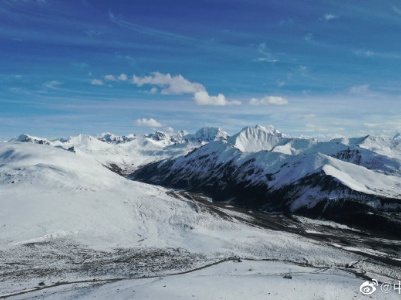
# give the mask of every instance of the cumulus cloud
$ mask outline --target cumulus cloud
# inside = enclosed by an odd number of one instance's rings
[[[105,75],[104,78],[105,80],[110,81],[116,81],[117,80],[114,75]]]
[[[194,98],[197,104],[200,105],[215,105],[219,106],[234,105],[239,105],[242,103],[239,101],[234,100],[229,102],[223,94],[219,94],[216,96],[210,96],[207,91],[199,91],[194,94]]]
[[[118,76],[116,76],[109,74],[111,75],[105,75],[104,78],[106,81],[126,81],[128,80],[128,76],[126,74],[122,73]]]
[[[127,81],[128,80],[128,76],[126,74],[122,73],[117,77],[118,80],[123,81]]]
[[[96,79],[92,79],[91,82],[92,86],[93,85],[101,86],[105,84],[104,83],[103,80]]]
[[[181,75],[173,76],[169,74],[163,74],[159,72],[155,72],[148,76],[141,77],[134,75],[132,81],[136,85],[140,87],[144,85],[153,85],[161,88],[160,93],[166,95],[175,95],[192,94],[195,100],[198,105],[215,105],[219,106],[232,105],[238,105],[242,103],[239,101],[231,101],[226,98],[223,94],[219,94],[216,96],[210,96],[205,87],[201,84],[196,82],[192,82],[188,80]],[[158,91],[154,86],[151,91],[154,93]]]
[[[147,118],[137,119],[136,123],[141,126],[152,127],[160,127],[163,125],[157,121],[156,120],[152,118],[146,119]]]
[[[149,85],[155,85],[164,88],[161,90],[161,94],[172,95],[193,94],[199,91],[205,90],[204,86],[198,83],[194,83],[189,81],[180,75],[176,76],[172,76],[169,74],[163,74],[159,72],[156,72],[149,76],[139,77],[134,75],[133,79],[133,83],[138,86]]]
[[[282,97],[278,96],[266,96],[264,97],[259,99],[257,98],[253,98],[250,100],[250,104],[255,105],[283,105],[288,104],[288,100]]]

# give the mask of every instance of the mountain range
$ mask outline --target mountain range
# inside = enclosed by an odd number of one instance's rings
[[[339,138],[328,141],[319,141],[315,139],[291,137],[280,132],[272,126],[265,127],[257,125],[253,127],[246,127],[231,137],[221,128],[205,127],[193,134],[182,131],[173,135],[159,131],[146,135],[116,136],[110,133],[104,133],[96,137],[81,135],[67,139],[48,140],[23,134],[11,141],[38,143],[77,152],[130,179],[203,194],[211,198],[216,202],[223,202],[244,208],[262,211],[304,215],[329,219],[348,224],[368,226],[370,228],[396,233],[401,228],[398,221],[392,214],[401,211],[401,139],[399,133],[392,138],[369,136],[353,138]]]
[[[401,140],[398,134],[393,138],[367,136],[355,138],[339,138],[322,142],[312,139],[290,137],[277,131],[274,127],[255,126],[245,128],[233,136],[223,135],[206,144],[196,148],[187,154],[154,162],[135,170],[129,177],[135,180],[203,193],[211,197],[216,201],[223,201],[237,206],[264,211],[301,214],[329,219],[344,223],[367,226],[371,228],[396,233],[400,231],[399,220],[392,218],[392,213],[401,211]]]
[[[301,291],[310,300],[319,296],[329,299],[357,297],[360,293],[357,287],[370,277],[387,281],[399,278],[400,254],[399,232],[401,140],[399,134],[393,138],[372,137],[346,138],[323,141],[288,136],[271,127],[255,126],[246,128],[231,136],[221,129],[206,127],[193,134],[182,131],[174,135],[159,131],[145,135],[117,136],[107,132],[97,136],[81,135],[53,140],[23,134],[7,142],[0,143],[0,297],[27,299],[37,296],[48,299],[97,297],[109,298],[122,288],[125,297],[130,298],[133,292],[158,298],[166,291],[191,297],[196,294],[209,298],[221,293],[234,299],[241,293],[231,282],[235,277],[252,290],[249,295],[258,298],[268,289],[277,298],[296,298]],[[227,286],[213,285],[206,297],[204,286],[224,282]],[[291,278],[291,290],[282,289]],[[288,268],[297,271],[295,276],[288,275]],[[172,287],[183,285],[179,292]]]

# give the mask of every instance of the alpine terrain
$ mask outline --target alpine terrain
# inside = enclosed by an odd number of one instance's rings
[[[399,238],[401,201],[401,139],[398,134],[394,138],[372,137],[342,138],[326,141],[288,136],[271,127],[256,126],[246,128],[231,136],[221,129],[206,127],[192,134],[182,131],[176,134],[169,134],[159,131],[151,134],[118,136],[106,132],[98,136],[81,135],[65,139],[50,140],[24,134],[0,145],[0,299],[76,299],[245,299],[299,299],[300,295],[306,299],[338,299],[365,298],[362,292],[366,281],[377,283],[376,295],[382,299],[399,299],[397,290],[381,293],[379,285],[386,283],[395,284],[401,277],[400,265],[401,242]]]

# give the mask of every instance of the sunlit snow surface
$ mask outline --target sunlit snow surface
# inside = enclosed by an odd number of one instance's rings
[[[142,140],[140,148],[128,143],[114,146],[83,135],[68,142],[75,152],[53,146],[18,142],[0,143],[0,258],[0,297],[10,295],[16,299],[29,299],[36,296],[54,299],[89,298],[106,299],[242,299],[251,297],[257,299],[349,299],[355,296],[360,297],[359,286],[369,277],[384,281],[393,281],[401,276],[398,268],[371,262],[354,248],[348,250],[338,243],[333,245],[291,232],[267,229],[252,223],[252,216],[229,208],[213,208],[212,205],[179,196],[166,189],[127,180],[104,167],[105,162],[119,162],[136,167],[151,160],[152,154],[160,158],[167,156],[164,144]],[[171,144],[173,156],[191,151],[184,147]],[[310,225],[309,234],[320,232],[312,227],[322,225],[303,220],[296,226]],[[400,295],[393,293],[388,295],[381,294],[381,299],[393,299]],[[325,172],[339,172],[339,165],[333,164]],[[196,269],[223,261],[227,261],[200,270]],[[292,279],[282,278],[287,273],[291,273]],[[242,262],[235,262],[235,257],[241,257]],[[354,268],[348,271],[347,266],[354,264]],[[349,230],[341,227],[335,230]],[[178,273],[196,270],[186,274]],[[113,283],[108,280],[120,280]]]

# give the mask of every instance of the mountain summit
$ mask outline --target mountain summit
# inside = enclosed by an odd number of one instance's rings
[[[256,152],[264,150],[270,150],[282,140],[284,136],[272,126],[265,127],[257,125],[253,127],[247,127],[243,128],[240,132],[232,136],[229,140],[235,147],[244,152]]]

